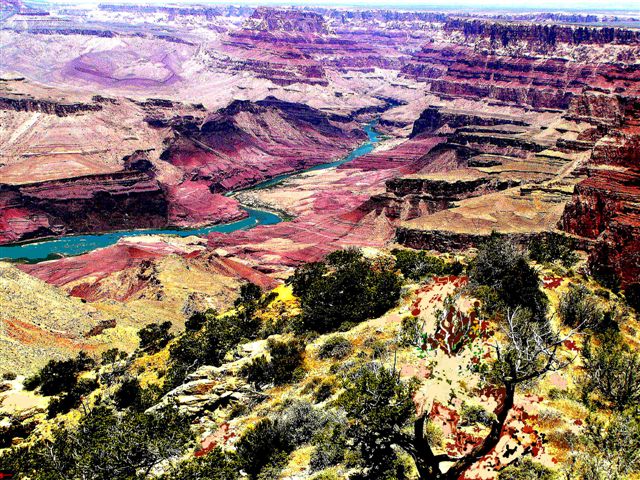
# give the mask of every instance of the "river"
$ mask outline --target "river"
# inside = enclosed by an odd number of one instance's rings
[[[248,213],[248,217],[235,222],[198,228],[174,229],[142,229],[110,232],[101,234],[73,235],[41,240],[30,243],[0,246],[0,260],[6,260],[36,262],[60,257],[77,255],[115,244],[121,238],[129,236],[150,235],[205,236],[212,232],[229,233],[235,231],[253,228],[259,225],[269,225],[278,223],[282,221],[281,217],[270,211],[250,208],[240,205]],[[278,176],[255,185],[245,190],[253,190],[273,187],[287,179],[307,172],[331,168],[335,167],[371,152],[380,138],[380,133],[375,131],[375,121],[363,126],[368,139],[344,158],[336,161],[319,165],[297,172]]]

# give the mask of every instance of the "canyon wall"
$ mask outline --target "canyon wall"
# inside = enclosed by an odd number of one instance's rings
[[[64,102],[35,97],[0,103],[0,113],[15,117],[16,127],[25,131],[20,137],[7,130],[6,165],[0,161],[0,244],[54,235],[127,229],[178,226],[185,227],[234,221],[247,216],[235,200],[223,194],[276,176],[340,158],[366,138],[362,129],[347,116],[325,113],[307,106],[270,97],[257,102],[237,101],[217,111],[209,111],[201,105],[191,105],[164,99],[152,98],[141,101],[95,97],[89,102]],[[127,148],[132,129],[125,124],[136,120],[137,136],[149,139],[145,149],[132,151]],[[83,146],[82,128],[92,128],[108,132],[109,138],[92,137]],[[125,123],[121,131],[111,128],[113,120],[120,118]],[[64,135],[72,127],[76,138]],[[18,83],[20,89],[29,85]]]

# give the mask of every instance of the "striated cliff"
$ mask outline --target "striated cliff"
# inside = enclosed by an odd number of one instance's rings
[[[628,44],[633,45],[640,44],[640,32],[635,30],[613,27],[574,26],[566,25],[516,24],[502,23],[486,20],[475,20],[451,19],[444,24],[444,31],[461,32],[467,37],[484,37],[489,39],[492,44],[501,44],[504,48],[511,43],[524,41],[552,45],[559,43],[578,44]]]
[[[590,267],[593,271],[612,278],[612,283],[616,283],[623,287],[640,279],[640,203],[640,170],[615,171],[609,170],[597,170],[590,172],[589,178],[577,185],[572,201],[567,205],[562,218],[562,228],[571,233],[596,240],[595,245],[589,254]]]
[[[312,34],[324,34],[329,33],[323,16],[317,13],[295,10],[284,11],[265,7],[257,7],[245,23],[245,28],[261,31],[269,32],[279,30],[293,33]]]
[[[512,116],[495,114],[489,115],[482,115],[481,113],[462,111],[452,111],[436,106],[431,106],[420,114],[420,117],[414,122],[411,137],[418,135],[425,132],[433,133],[446,125],[450,128],[455,129],[469,125],[484,126],[492,126],[505,124],[522,126],[527,125],[527,123]]]
[[[0,110],[12,110],[18,112],[39,112],[52,115],[56,115],[60,117],[91,111],[97,111],[101,109],[101,105],[94,103],[62,103],[48,100],[24,98],[0,97]]]
[[[95,175],[16,186],[0,185],[0,243],[7,243],[46,236],[86,232],[100,232],[116,229],[158,227],[166,225],[168,206],[163,190],[155,178],[146,172],[128,171],[111,174]]]
[[[340,158],[367,137],[350,116],[325,113],[302,104],[282,101],[272,97],[257,101],[235,101],[216,111],[209,111],[200,104],[186,104],[161,97],[138,100],[94,96],[92,102],[65,102],[52,99],[34,99],[0,106],[12,123],[0,132],[7,148],[0,163],[0,244],[54,235],[124,229],[175,226],[185,227],[234,221],[247,216],[235,200],[222,194],[276,176]],[[81,132],[91,128],[104,132],[105,138],[98,136],[85,137]],[[31,85],[18,82],[13,88],[25,89]],[[147,147],[132,151],[137,146]]]
[[[305,105],[282,101],[273,96],[257,102],[236,101],[199,121],[188,118],[175,118],[169,122],[174,135],[161,158],[184,171],[190,179],[208,182],[211,192],[224,192],[244,187],[286,173],[306,168],[339,158],[367,137],[358,126],[348,118],[329,115]]]

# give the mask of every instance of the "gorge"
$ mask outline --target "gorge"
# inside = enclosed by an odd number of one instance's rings
[[[640,476],[640,356],[640,14],[637,10],[512,8],[251,5],[53,2],[0,0],[0,475],[26,480],[131,479],[427,480],[630,479]]]
[[[253,228],[259,225],[271,225],[281,222],[282,218],[277,214],[266,210],[252,209],[240,203],[240,207],[246,212],[246,216],[241,220],[225,224],[199,228],[168,229],[158,230],[133,230],[93,235],[79,235],[51,240],[38,240],[33,243],[7,246],[0,246],[0,260],[24,260],[32,263],[57,257],[83,254],[93,250],[115,244],[122,238],[129,236],[150,235],[205,236],[213,232],[226,233]],[[256,190],[273,187],[295,175],[299,175],[309,171],[314,171],[336,167],[368,153],[373,149],[379,138],[373,122],[364,126],[363,130],[367,134],[368,140],[350,153],[345,158],[328,163],[317,165],[295,173],[279,175],[271,179],[250,186],[245,190]],[[236,192],[230,192],[227,194],[233,196]]]

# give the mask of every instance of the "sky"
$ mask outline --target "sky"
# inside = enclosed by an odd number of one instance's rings
[[[52,3],[71,3],[86,4],[109,3],[116,4],[127,3],[146,4],[230,4],[267,5],[302,5],[359,6],[366,6],[388,8],[455,8],[470,9],[493,8],[560,11],[575,10],[631,10],[640,12],[640,0],[616,0],[612,1],[594,0],[458,0],[451,2],[444,0],[348,0],[313,0],[309,1],[299,0],[288,1],[284,0],[174,0],[169,2],[157,0],[48,0]]]

